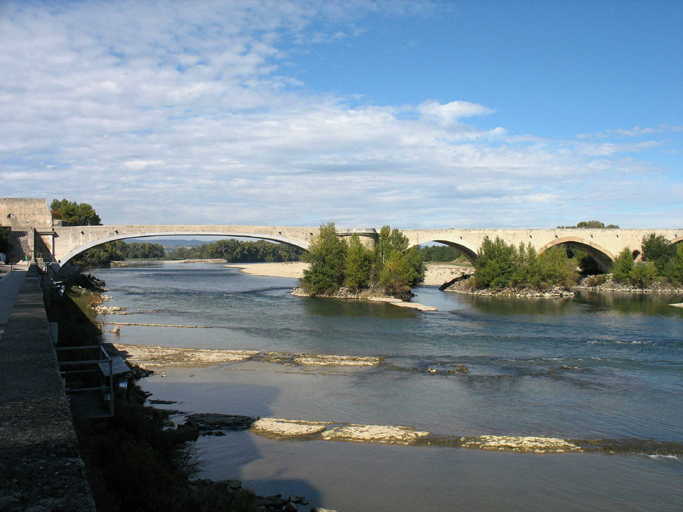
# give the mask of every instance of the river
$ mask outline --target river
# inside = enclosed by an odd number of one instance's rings
[[[682,297],[587,295],[555,300],[496,299],[444,293],[433,287],[418,287],[414,301],[439,308],[427,314],[386,304],[292,297],[295,279],[250,276],[216,264],[162,264],[96,271],[96,276],[106,281],[112,305],[143,313],[102,318],[114,322],[210,326],[209,330],[124,325],[118,335],[106,333],[108,342],[213,349],[244,349],[292,353],[383,357],[381,365],[367,368],[310,367],[253,360],[198,368],[166,368],[140,383],[156,399],[178,402],[164,407],[190,412],[207,412],[355,424],[408,426],[440,436],[549,436],[567,439],[628,439],[683,443],[683,310],[666,305]],[[261,494],[305,495],[311,504],[344,512],[474,510],[683,510],[683,462],[680,455],[641,453],[577,453],[549,454],[498,452],[462,448],[272,439],[244,431],[200,438],[197,444],[203,465],[200,478],[238,478]]]

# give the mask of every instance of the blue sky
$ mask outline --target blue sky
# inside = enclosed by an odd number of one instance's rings
[[[315,225],[334,220],[341,227],[394,225],[400,227],[552,227],[595,218],[624,227],[683,227],[683,3],[674,1],[513,2],[245,1],[147,2],[4,2],[0,4],[0,184],[1,196],[67,198],[93,204],[105,223],[206,223]]]

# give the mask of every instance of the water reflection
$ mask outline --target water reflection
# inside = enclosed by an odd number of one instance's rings
[[[330,317],[355,317],[393,319],[415,318],[417,314],[415,311],[382,303],[374,303],[366,301],[317,298],[301,298],[301,303],[306,313],[312,315],[316,315]]]

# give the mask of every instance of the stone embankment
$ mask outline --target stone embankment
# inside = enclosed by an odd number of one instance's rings
[[[661,294],[683,295],[683,288],[673,286],[667,283],[655,283],[647,287],[642,288],[631,285],[614,282],[611,275],[607,275],[602,279],[598,279],[596,285],[596,276],[590,276],[581,280],[579,284],[573,286],[569,289],[556,286],[548,289],[538,290],[530,288],[521,288],[509,287],[495,290],[487,288],[483,289],[473,288],[470,275],[463,275],[462,277],[441,288],[443,291],[462,294],[492,297],[541,298],[552,299],[574,297],[580,291],[599,293]]]
[[[610,274],[607,281],[598,285],[590,285],[590,278],[582,280],[580,284],[572,289],[594,292],[598,292],[642,294],[662,294],[683,295],[683,288],[671,285],[667,283],[654,283],[647,287],[642,288],[628,284],[614,282]]]

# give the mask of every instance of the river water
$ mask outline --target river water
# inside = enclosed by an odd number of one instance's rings
[[[683,441],[683,310],[667,306],[683,297],[584,295],[562,300],[494,299],[444,293],[433,287],[417,288],[414,301],[438,307],[438,312],[422,313],[385,304],[293,297],[290,292],[297,280],[251,276],[214,264],[169,264],[101,270],[95,274],[106,281],[112,305],[146,313],[102,318],[108,321],[213,327],[209,329],[122,326],[120,335],[106,334],[108,341],[142,345],[384,357],[382,364],[369,368],[307,367],[252,361],[199,368],[167,368],[140,382],[157,399],[178,402],[167,406],[188,413],[205,412],[358,424],[411,426],[441,436],[548,436],[572,439]],[[548,454],[497,452],[449,447],[364,444],[344,442],[275,440],[246,431],[201,437],[197,443],[203,465],[201,476],[216,480],[236,477],[261,494],[305,495],[311,503],[343,512],[469,510],[683,510],[683,462],[679,456],[647,453],[582,453]]]

